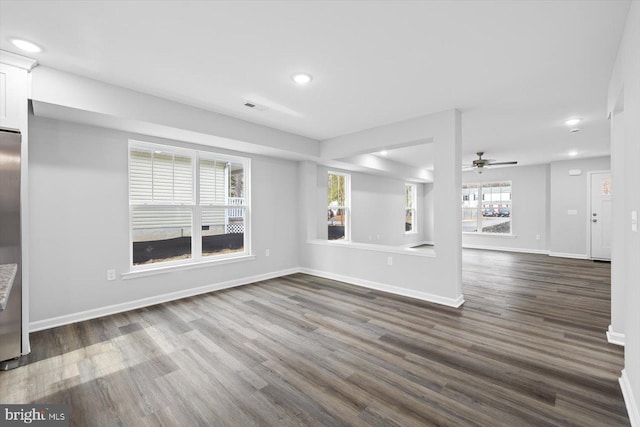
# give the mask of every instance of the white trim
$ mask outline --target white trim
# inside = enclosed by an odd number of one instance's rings
[[[448,298],[424,292],[416,291],[376,282],[317,270],[305,268],[300,268],[300,272],[306,274],[329,279],[338,281],[366,288],[403,296],[456,308],[460,307],[465,302],[462,294],[455,298]]]
[[[345,247],[348,248],[390,253],[397,253],[406,255],[410,255],[426,257],[436,257],[435,251],[432,252],[414,248],[417,244],[413,243],[411,247],[401,246],[379,245],[375,244],[359,243],[341,240],[330,240],[316,239],[314,240],[307,240],[307,244],[323,246]]]
[[[0,63],[1,63],[23,69],[29,72],[38,64],[37,60],[35,59],[20,55],[4,50],[0,50]]]
[[[549,252],[549,256],[556,257],[566,258],[579,259],[589,259],[589,257],[585,254],[564,253],[558,252]]]
[[[253,255],[242,255],[240,256],[232,256],[225,258],[216,257],[215,259],[180,264],[168,265],[164,265],[162,266],[144,270],[144,269],[127,272],[121,274],[121,279],[126,280],[142,277],[168,273],[176,271],[213,266],[238,262],[254,260],[257,256]]]
[[[34,332],[60,326],[110,315],[137,309],[184,298],[262,281],[297,273],[299,272],[299,268],[292,268],[283,270],[212,284],[200,287],[182,290],[123,303],[116,304],[89,310],[32,322],[29,325],[30,332]]]
[[[625,334],[616,332],[613,331],[612,325],[609,325],[606,334],[608,342],[612,344],[623,346],[625,345]]]
[[[640,427],[640,411],[637,405],[637,401],[634,399],[633,390],[627,374],[626,369],[623,369],[619,381],[625,403],[630,421],[632,427]]]
[[[542,249],[518,248],[506,247],[502,247],[482,245],[468,244],[463,243],[462,247],[470,249],[478,249],[500,251],[513,252],[524,253],[541,254],[548,255],[550,254],[548,250]]]

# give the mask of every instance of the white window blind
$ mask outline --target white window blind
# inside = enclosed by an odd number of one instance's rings
[[[157,153],[151,150],[134,149],[130,154],[130,202],[134,204],[166,203],[173,204],[193,204],[193,173],[192,160],[190,156],[167,153]]]
[[[227,162],[222,162],[214,160],[204,159],[200,159],[200,205],[222,205],[226,204],[226,178]]]

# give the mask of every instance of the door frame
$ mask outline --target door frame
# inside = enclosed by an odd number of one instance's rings
[[[587,210],[586,208],[587,216],[587,255],[587,259],[593,260],[592,254],[591,223],[591,219],[592,195],[592,175],[600,173],[607,173],[611,174],[611,170],[610,169],[606,170],[596,170],[587,172]],[[613,192],[612,195],[613,198]]]

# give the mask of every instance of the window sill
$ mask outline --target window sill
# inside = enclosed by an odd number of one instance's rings
[[[120,275],[123,280],[135,279],[136,278],[169,273],[177,271],[214,266],[253,260],[257,257],[254,255],[244,255],[242,256],[228,258],[202,261],[178,265],[165,266],[140,270],[136,270],[124,273]]]
[[[405,235],[417,235],[418,233],[418,231],[412,231],[408,232],[405,232]]]
[[[517,235],[512,234],[496,233],[489,233],[467,232],[462,232],[463,235],[474,236],[479,236],[494,237],[512,239],[517,238]]]
[[[357,243],[349,241],[343,241],[316,239],[314,240],[307,240],[307,244],[323,246],[345,247],[357,249],[390,253],[395,253],[415,256],[428,257],[436,257],[435,250],[431,248],[427,249],[421,249],[399,246],[382,245],[363,243]]]

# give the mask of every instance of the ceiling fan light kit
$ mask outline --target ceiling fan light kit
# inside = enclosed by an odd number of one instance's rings
[[[472,164],[467,166],[462,170],[476,170],[476,172],[481,173],[485,167],[498,166],[515,165],[519,162],[515,161],[497,162],[491,159],[483,159],[484,152],[481,151],[476,153],[478,155],[478,159],[473,160]]]

